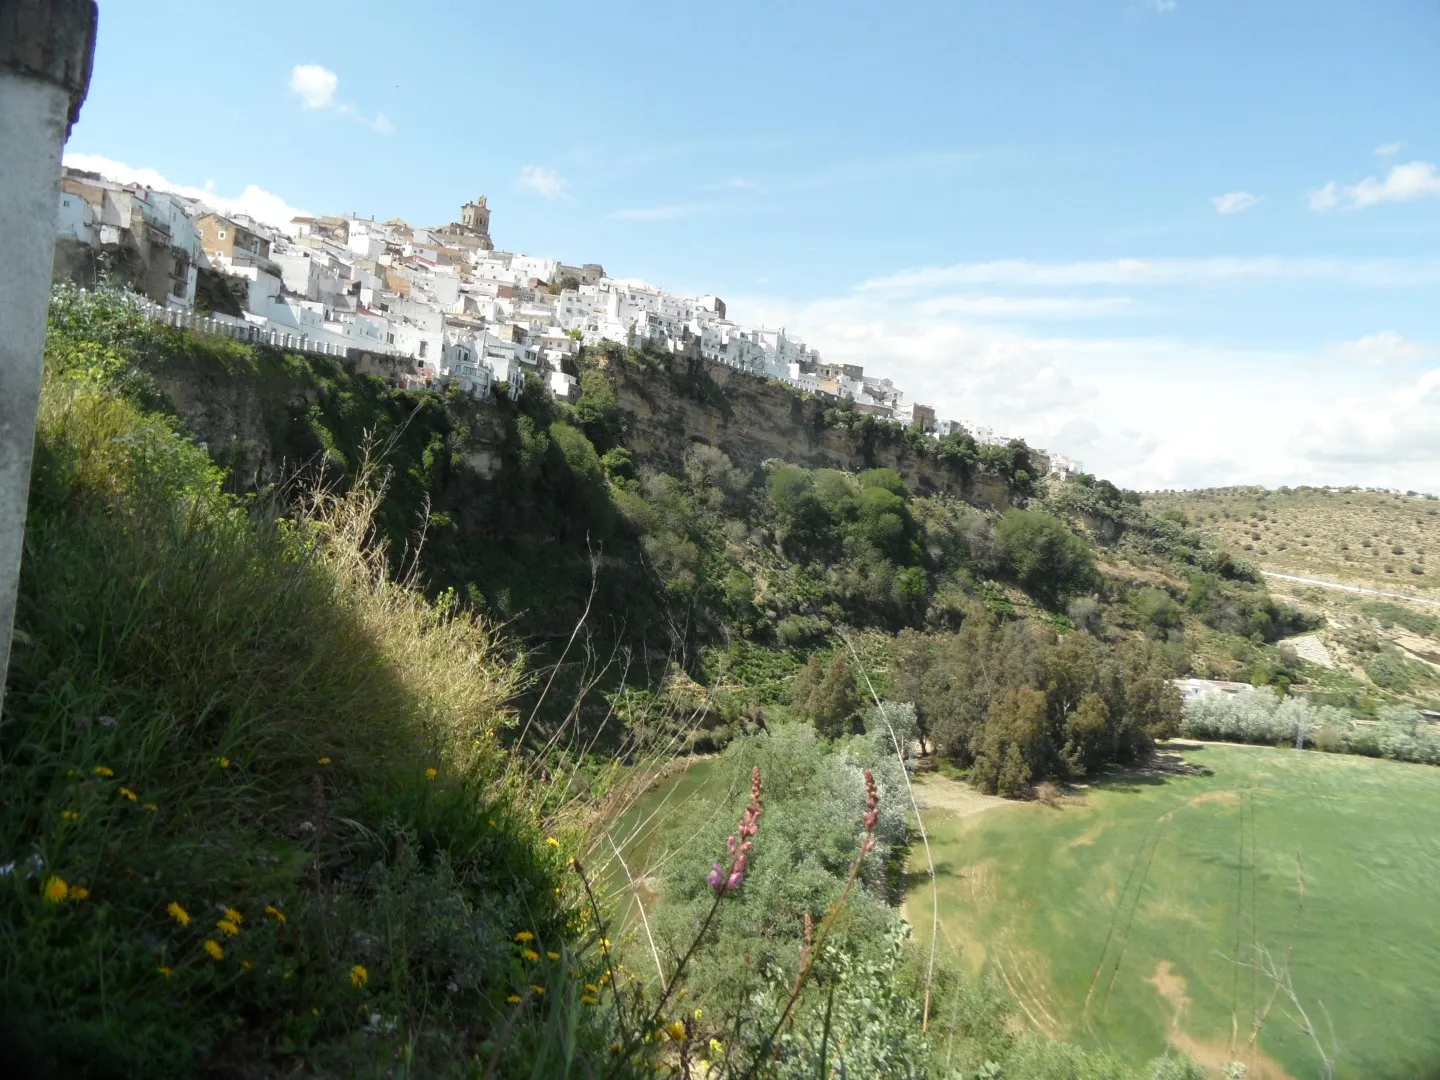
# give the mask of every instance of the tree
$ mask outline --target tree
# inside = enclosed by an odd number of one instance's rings
[[[805,668],[792,686],[791,702],[803,718],[813,725],[821,735],[832,738],[853,732],[861,705],[861,698],[851,666],[843,653],[836,652],[820,676],[821,664],[817,654],[812,654]]]
[[[1071,532],[1056,518],[1046,513],[1011,508],[1003,515],[997,527],[997,539],[1000,549],[1002,566],[1013,579],[1033,595],[1054,606],[1067,596],[1083,593],[1094,583],[1095,573],[1089,549],[1085,542]]]

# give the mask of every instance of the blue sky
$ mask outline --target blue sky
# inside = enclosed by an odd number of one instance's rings
[[[834,357],[867,364],[948,413],[1073,454],[1094,470],[1140,488],[1245,482],[1348,482],[1440,490],[1440,7],[1434,1],[1036,0],[890,5],[756,4],[191,3],[104,0],[93,90],[68,148],[77,161],[121,163],[263,209],[398,215],[416,224],[449,222],[464,199],[487,193],[500,247],[605,265],[610,274],[724,296],[737,320],[784,326]]]

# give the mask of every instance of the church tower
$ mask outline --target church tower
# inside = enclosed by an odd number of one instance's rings
[[[493,250],[493,245],[489,233],[490,211],[487,205],[486,196],[482,194],[477,202],[468,202],[463,205],[461,223],[465,230],[481,239],[483,246],[486,250]]]

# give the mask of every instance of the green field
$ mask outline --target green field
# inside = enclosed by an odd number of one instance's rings
[[[1072,801],[999,805],[965,814],[941,806],[949,793],[938,789],[925,815],[939,875],[942,948],[960,948],[970,969],[990,968],[1012,988],[1034,1028],[1139,1061],[1163,1052],[1167,1040],[1216,1070],[1232,1059],[1247,1063],[1249,1077],[1321,1077],[1320,1053],[1300,1028],[1295,1003],[1255,963],[1267,955],[1278,969],[1288,964],[1289,981],[1343,1078],[1440,1077],[1440,768],[1256,747],[1186,744],[1182,758],[1199,773],[1135,775],[1095,785]],[[907,914],[925,943],[931,927],[931,891],[923,883],[911,889]],[[923,854],[917,846],[911,868],[923,870]],[[1250,1041],[1256,1018],[1264,1016],[1258,1041]],[[936,778],[926,788],[956,783]]]

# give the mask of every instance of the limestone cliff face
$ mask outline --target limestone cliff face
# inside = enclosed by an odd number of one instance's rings
[[[737,465],[754,470],[772,458],[807,467],[827,467],[850,471],[879,467],[892,468],[919,494],[941,493],[966,499],[978,505],[1004,510],[1010,503],[1005,485],[994,477],[978,475],[967,480],[960,470],[937,460],[916,456],[907,446],[882,439],[867,440],[859,433],[823,425],[825,401],[800,394],[785,384],[752,376],[719,364],[680,357],[669,372],[615,371],[613,377],[619,405],[633,417],[629,445],[637,460],[676,472],[689,445],[700,442],[723,450]]]

